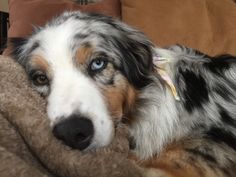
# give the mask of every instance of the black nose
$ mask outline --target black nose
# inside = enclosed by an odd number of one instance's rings
[[[67,118],[60,122],[54,127],[53,132],[54,136],[63,141],[64,141],[65,144],[73,148],[75,148],[81,150],[82,150],[88,147],[90,144],[93,137],[94,131],[93,125],[91,121],[91,120],[88,119],[77,115],[74,115]]]

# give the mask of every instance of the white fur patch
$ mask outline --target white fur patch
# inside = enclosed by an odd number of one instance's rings
[[[161,93],[165,91],[159,89],[162,89],[155,86],[149,86],[145,90],[139,97],[141,99],[147,100],[147,103],[146,103],[137,109],[137,118],[136,116],[137,121],[133,123],[133,124],[130,130],[131,136],[133,136],[135,140],[136,144],[135,150],[140,158],[146,159],[151,157],[156,154],[159,154],[163,148],[166,144],[168,142],[172,139],[174,133],[177,133],[174,131],[179,129],[178,120],[177,109],[175,104],[175,100],[173,96],[169,90],[166,91],[166,95]]]

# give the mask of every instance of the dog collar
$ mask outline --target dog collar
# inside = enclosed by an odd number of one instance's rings
[[[169,59],[161,56],[156,53],[153,57],[153,63],[155,67],[155,69],[157,72],[165,82],[170,89],[174,97],[178,102],[180,99],[177,92],[172,80],[171,81],[171,77],[169,75],[167,70],[169,62]]]

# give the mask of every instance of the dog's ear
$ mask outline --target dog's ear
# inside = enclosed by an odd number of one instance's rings
[[[121,38],[117,39],[117,46],[122,54],[122,60],[121,58],[122,67],[122,71],[132,85],[133,85],[137,88],[142,88],[148,85],[151,81],[150,75],[153,70],[153,64],[152,60],[153,52],[153,45],[147,38],[144,34],[136,30],[130,29],[128,30],[130,31],[125,31],[125,32]]]
[[[39,42],[35,40],[30,40],[27,38],[10,38],[8,42],[8,43],[10,50],[10,56],[16,60],[19,63],[25,67],[29,58],[27,57],[31,55],[29,54],[38,47],[39,47]]]
[[[7,44],[10,51],[9,52],[10,56],[14,59],[20,63],[22,63],[19,61],[23,60],[20,58],[22,58],[23,50],[23,45],[25,45],[27,41],[27,39],[26,38],[14,37],[13,38],[9,38],[8,40],[8,44]]]

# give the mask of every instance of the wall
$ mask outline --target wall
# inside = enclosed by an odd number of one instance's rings
[[[0,11],[8,12],[8,0],[0,0]]]

